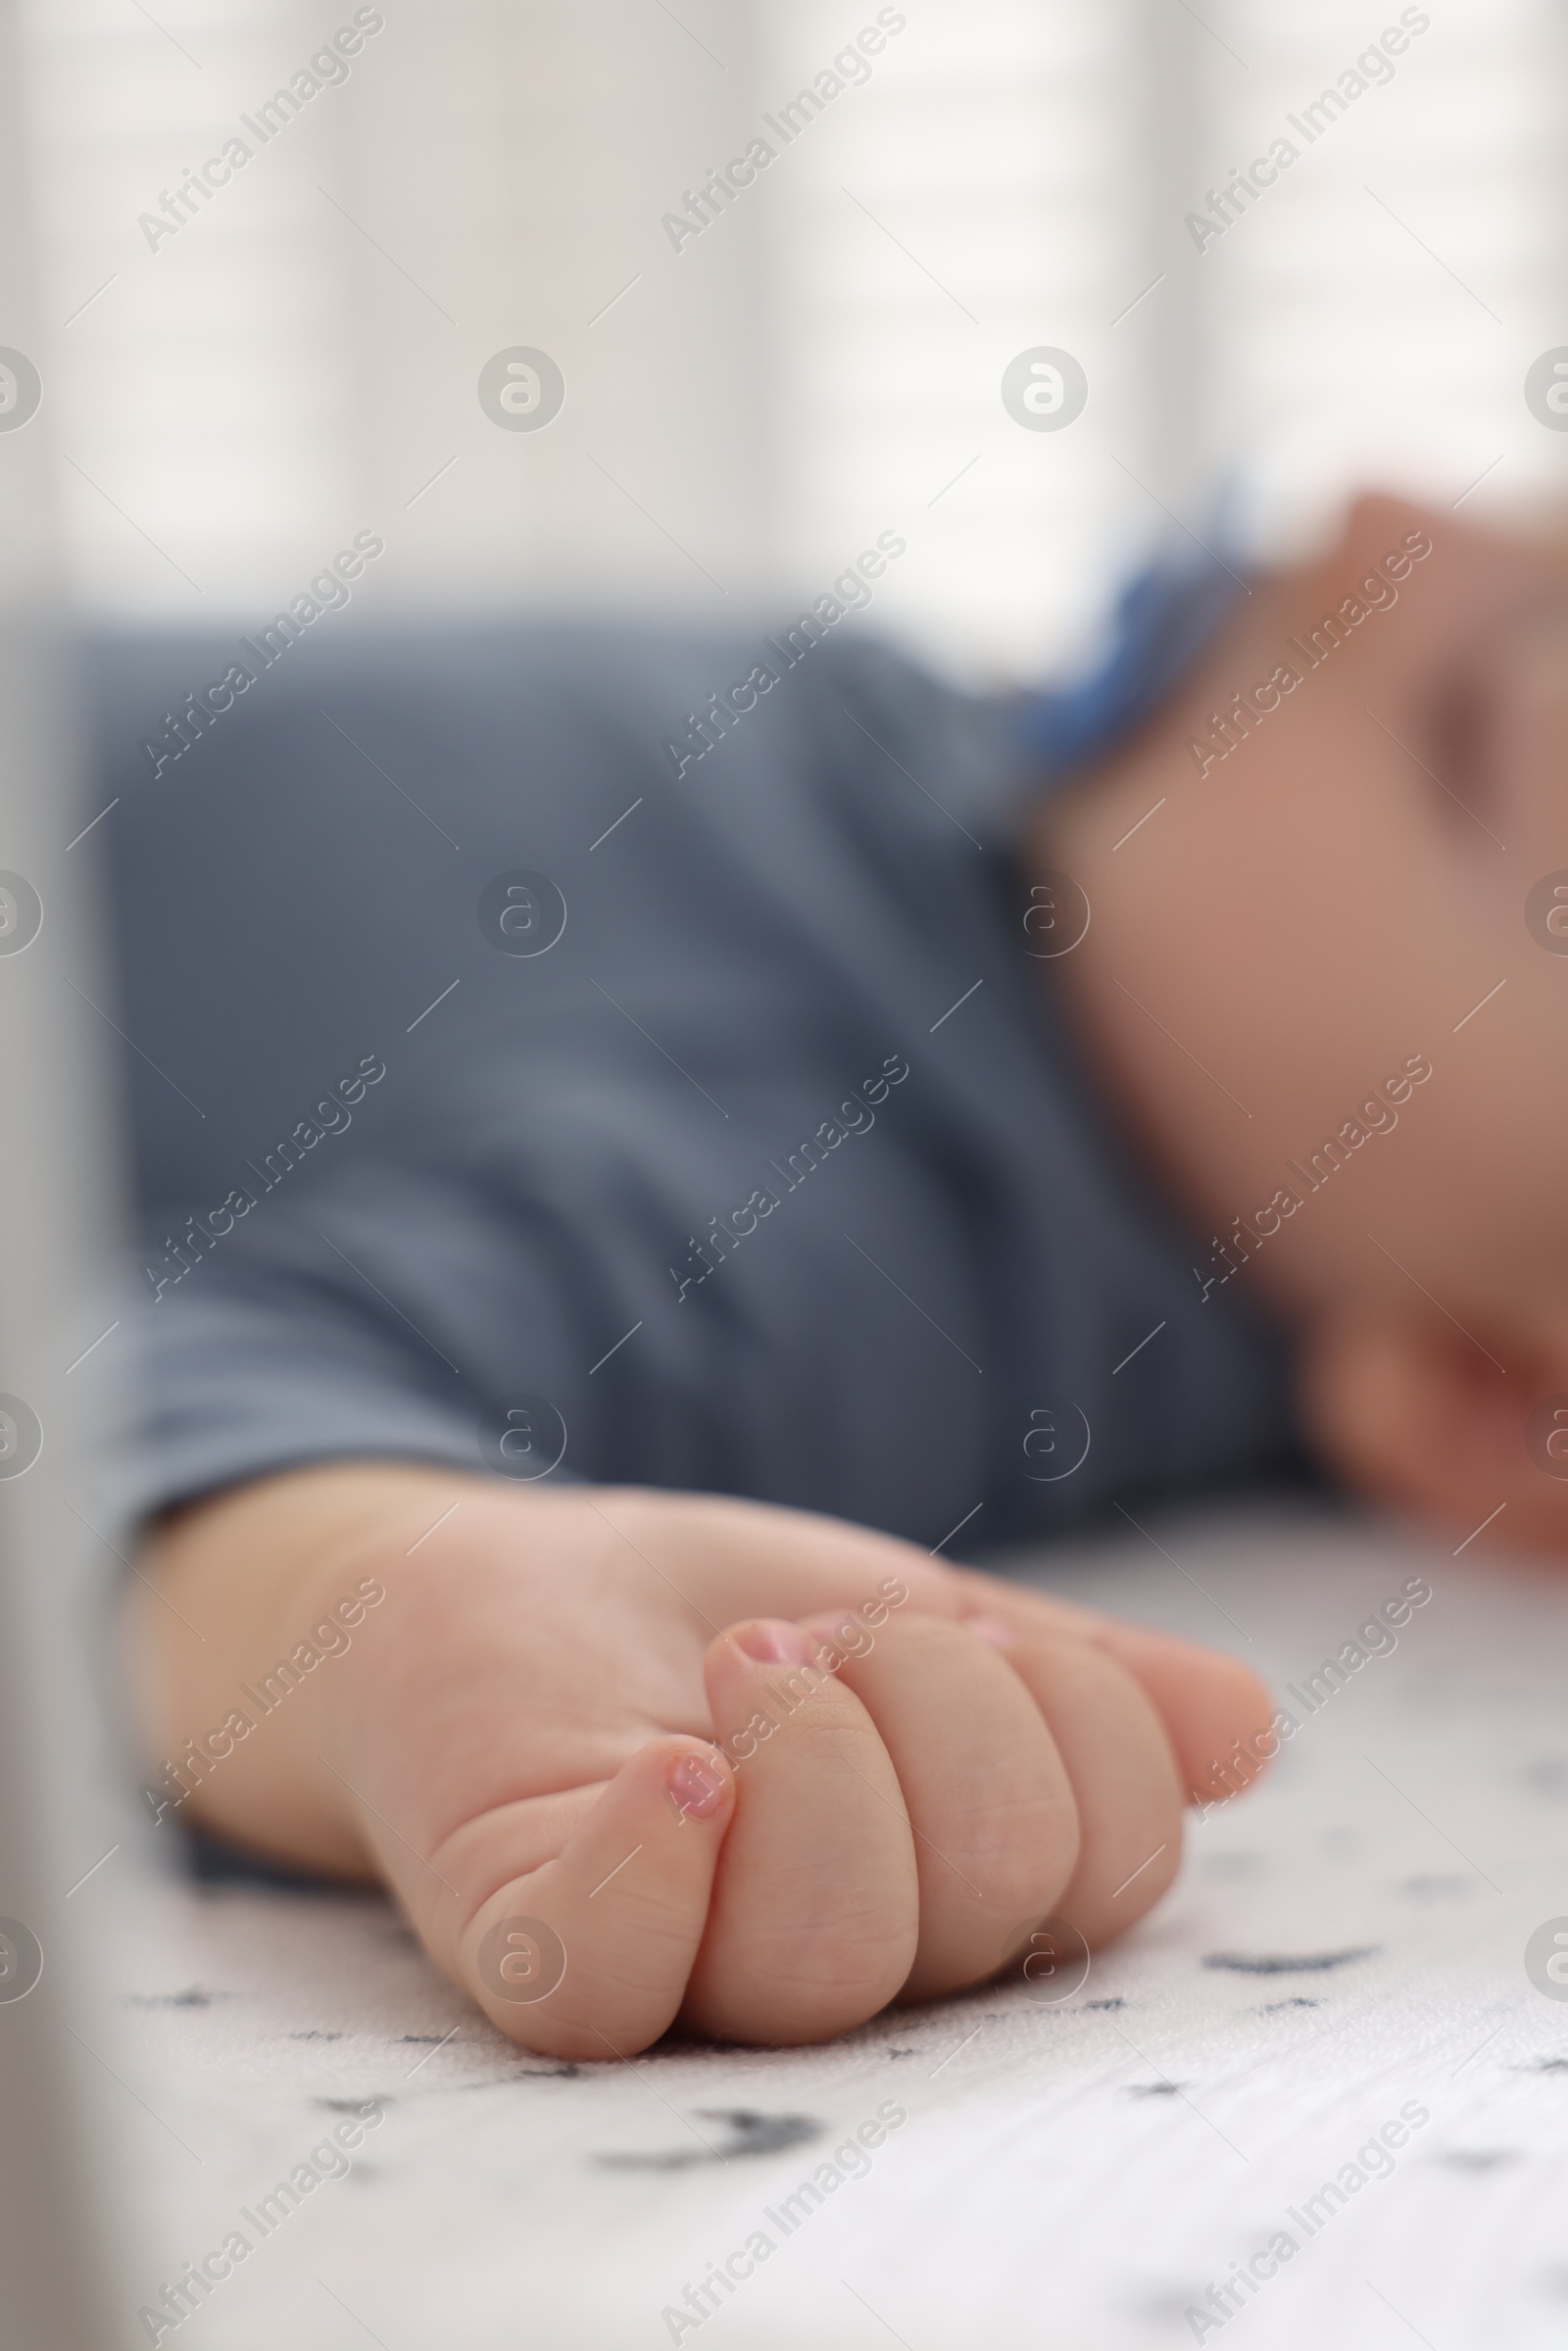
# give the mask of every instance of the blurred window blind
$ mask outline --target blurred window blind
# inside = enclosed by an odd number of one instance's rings
[[[878,619],[961,675],[1020,674],[1071,663],[1088,647],[1113,581],[1160,532],[1208,532],[1220,483],[1251,549],[1300,544],[1349,484],[1374,476],[1477,510],[1556,489],[1568,445],[1525,405],[1526,369],[1567,335],[1564,33],[1555,0],[1435,0],[1431,9],[1226,0],[974,0],[965,9],[803,0],[454,0],[440,10],[305,8],[296,0],[159,0],[155,18],[124,0],[30,0],[31,103],[56,327],[45,365],[64,465],[73,569],[84,604],[127,616],[206,618],[273,609],[360,528],[388,542],[361,605],[620,602],[718,618],[820,591],[881,531],[906,541],[877,588]],[[548,350],[568,387],[561,416],[543,433],[498,431],[476,397],[485,360],[514,345]],[[1060,430],[1024,428],[1002,403],[1008,363],[1040,348],[1070,353],[1088,381],[1084,411]],[[237,136],[252,152],[216,187],[191,185]],[[342,71],[311,62],[356,18],[362,32]]]
[[[1524,503],[1562,489],[1568,445],[1526,407],[1525,375],[1542,351],[1568,342],[1568,72],[1559,0],[1433,0],[1433,6],[1370,8],[1353,0],[1317,0],[1310,11],[1280,10],[1271,0],[1233,0],[1207,17],[1225,40],[1201,46],[1204,134],[1194,156],[1195,203],[1283,133],[1300,152],[1203,254],[1196,274],[1208,279],[1206,457],[1211,465],[1230,454],[1246,465],[1265,536],[1299,534],[1345,486],[1373,474],[1444,501]]]

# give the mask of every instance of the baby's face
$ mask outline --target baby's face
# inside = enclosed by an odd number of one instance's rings
[[[1359,502],[1334,548],[1313,564],[1255,582],[1196,676],[1109,767],[1041,817],[1040,857],[1080,881],[1094,908],[1089,935],[1057,970],[1127,1123],[1204,1226],[1227,1236],[1240,1216],[1256,1284],[1294,1305],[1345,1295],[1409,1297],[1413,1280],[1460,1317],[1568,1297],[1568,546],[1514,540],[1445,514],[1376,497]]]

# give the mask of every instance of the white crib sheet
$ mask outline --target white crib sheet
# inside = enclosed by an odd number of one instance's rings
[[[564,2069],[515,2051],[432,1969],[379,1899],[118,1883],[107,1868],[82,1891],[115,1930],[132,2048],[125,2113],[157,2204],[133,2253],[145,2300],[238,2228],[255,2248],[176,2332],[215,2351],[328,2351],[377,2341],[388,2351],[625,2351],[700,2341],[701,2350],[947,2351],[1146,2351],[1223,2339],[1227,2351],[1342,2343],[1377,2351],[1502,2351],[1568,2340],[1568,2006],[1526,1976],[1526,1939],[1568,1909],[1568,1581],[1554,1584],[1347,1519],[1293,1512],[1158,1524],[1102,1550],[1054,1557],[1042,1581],[1237,1649],[1279,1685],[1300,1683],[1413,1573],[1435,1595],[1292,1739],[1262,1789],[1193,1827],[1186,1872],[1165,1903],[1056,2006],[1014,1986],[887,2018],[822,2050],[763,2053],[669,2046],[627,2065]],[[343,2178],[327,2178],[264,2237],[242,2219],[360,2099],[385,2107]],[[879,2110],[906,2118],[831,2187],[819,2167]],[[734,2255],[732,2281],[699,2320],[685,2294]],[[1251,2284],[1207,2298],[1284,2232]]]

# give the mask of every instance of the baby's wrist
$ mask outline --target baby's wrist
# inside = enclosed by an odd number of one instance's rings
[[[360,1876],[369,1866],[358,1808],[347,1788],[367,1689],[375,1682],[376,1632],[404,1562],[411,1573],[421,1564],[417,1537],[470,1493],[493,1482],[395,1463],[348,1462],[284,1473],[204,1499],[172,1515],[155,1531],[129,1599],[139,1656],[139,1699],[154,1788],[167,1792],[170,1812],[288,1859]]]

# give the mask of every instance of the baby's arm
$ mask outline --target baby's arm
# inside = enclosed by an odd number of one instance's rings
[[[822,1517],[726,1499],[603,1486],[528,1490],[445,1471],[364,1461],[280,1475],[193,1505],[157,1532],[130,1600],[148,1742],[183,1772],[164,1776],[168,1812],[307,1869],[388,1882],[438,1961],[515,2040],[573,2059],[633,2053],[673,2025],[740,2041],[806,2042],[854,2027],[892,2000],[947,1994],[991,1976],[1048,1913],[1099,1944],[1142,1915],[1175,1874],[1184,1798],[1210,1792],[1210,1766],[1269,1719],[1259,1685],[1233,1660],[930,1559],[910,1545]]]

